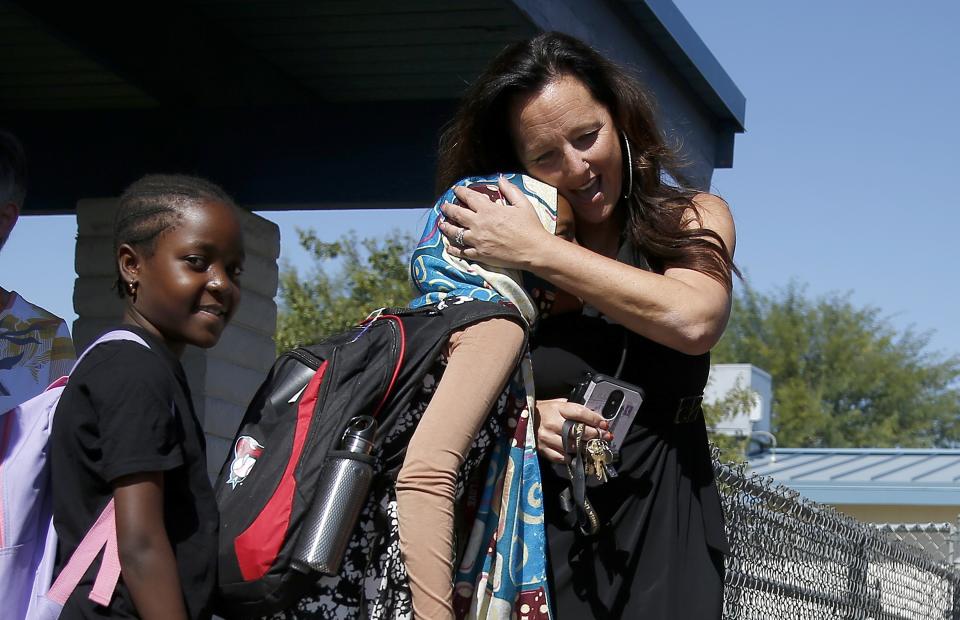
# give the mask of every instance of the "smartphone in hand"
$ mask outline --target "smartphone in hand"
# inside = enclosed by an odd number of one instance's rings
[[[642,388],[621,380],[601,374],[591,374],[584,378],[573,391],[569,400],[581,404],[598,413],[607,421],[613,438],[609,443],[611,451],[617,453],[644,399],[644,392]]]

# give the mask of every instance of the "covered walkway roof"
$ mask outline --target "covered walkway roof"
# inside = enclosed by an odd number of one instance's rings
[[[465,88],[492,56],[509,43],[552,28],[578,36],[640,74],[659,98],[663,126],[681,138],[692,165],[689,176],[704,185],[715,167],[732,166],[734,134],[743,130],[745,99],[670,0],[409,0],[399,3],[386,0],[285,0],[281,1],[207,0],[82,3],[46,3],[0,0],[0,107],[4,125],[22,137],[31,162],[31,181],[26,213],[70,212],[78,198],[115,195],[129,182],[146,171],[181,171],[201,174],[222,183],[243,203],[265,208],[423,205],[432,199],[433,160],[438,133]]]

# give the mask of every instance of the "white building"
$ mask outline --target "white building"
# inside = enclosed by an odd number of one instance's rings
[[[760,431],[770,434],[771,428],[771,408],[773,397],[771,374],[751,364],[715,364],[711,368],[709,379],[704,392],[704,403],[715,404],[739,390],[747,390],[753,397],[753,405],[746,409],[740,409],[720,421],[713,430],[719,433],[744,437]]]

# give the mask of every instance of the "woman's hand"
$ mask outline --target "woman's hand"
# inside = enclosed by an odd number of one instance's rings
[[[585,440],[599,437],[602,428],[604,437],[608,441],[612,439],[612,434],[606,431],[608,424],[601,415],[579,404],[569,402],[565,399],[554,399],[550,400],[538,400],[536,404],[537,413],[536,420],[536,430],[538,449],[543,457],[553,462],[562,463],[566,460],[563,448],[562,435],[562,429],[565,421],[570,420],[582,422],[586,425],[583,438]]]
[[[507,204],[498,204],[486,195],[466,187],[456,187],[454,191],[460,204],[444,203],[442,211],[447,220],[440,223],[440,229],[450,242],[448,253],[459,258],[502,267],[524,269],[542,245],[556,238],[543,227],[532,205],[522,191],[509,181],[501,177],[498,184]],[[458,235],[462,229],[462,246],[458,244]]]

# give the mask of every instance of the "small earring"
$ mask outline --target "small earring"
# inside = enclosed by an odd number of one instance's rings
[[[128,294],[132,299],[133,303],[136,303],[137,299],[137,294],[138,284],[136,281],[126,282],[126,289]]]
[[[623,194],[623,198],[628,198],[632,195],[633,175],[633,164],[629,141],[625,132],[621,129],[621,133],[626,151],[625,163],[626,161],[627,179],[626,188]]]

